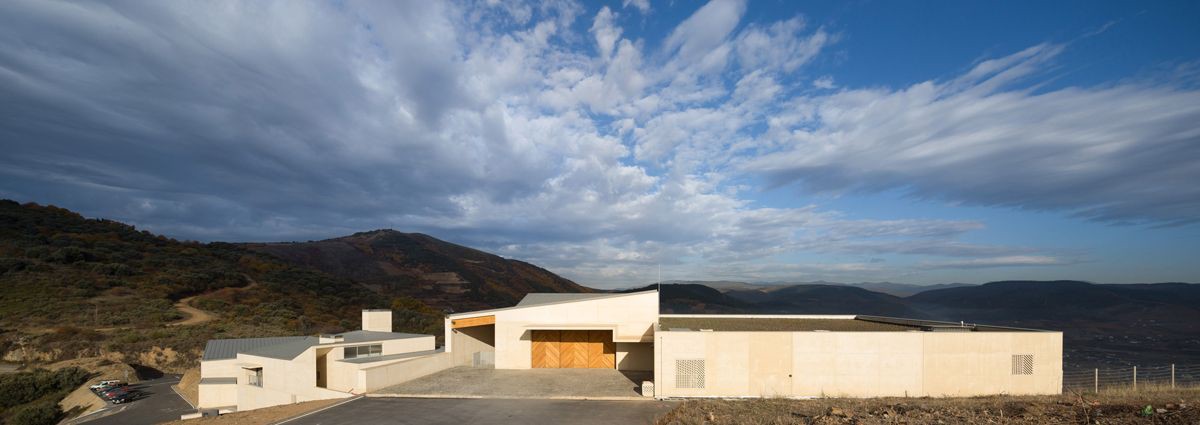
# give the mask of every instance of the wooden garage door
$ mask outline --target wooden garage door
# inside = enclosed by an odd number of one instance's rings
[[[533,330],[531,335],[532,343],[531,359],[533,368],[615,368],[615,343],[613,342],[611,330]]]

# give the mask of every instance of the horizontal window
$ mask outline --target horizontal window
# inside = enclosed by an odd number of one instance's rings
[[[382,355],[382,344],[376,344],[374,345],[368,345],[348,347],[344,347],[344,358],[349,359],[365,357],[373,357]]]

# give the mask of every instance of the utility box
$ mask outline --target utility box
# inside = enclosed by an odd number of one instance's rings
[[[643,381],[641,387],[641,392],[642,396],[647,397],[654,397],[655,393],[654,384],[652,381]]]

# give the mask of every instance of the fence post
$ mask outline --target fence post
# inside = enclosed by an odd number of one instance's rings
[[[1098,394],[1098,368],[1094,368],[1094,392]]]
[[[1175,364],[1171,364],[1171,388],[1174,389],[1175,387]]]
[[[1133,365],[1133,390],[1137,392],[1137,367]]]

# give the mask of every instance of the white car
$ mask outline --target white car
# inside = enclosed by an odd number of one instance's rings
[[[101,381],[97,384],[88,387],[93,390],[98,390],[106,388],[118,386],[122,384],[122,382],[118,380],[105,380]]]

